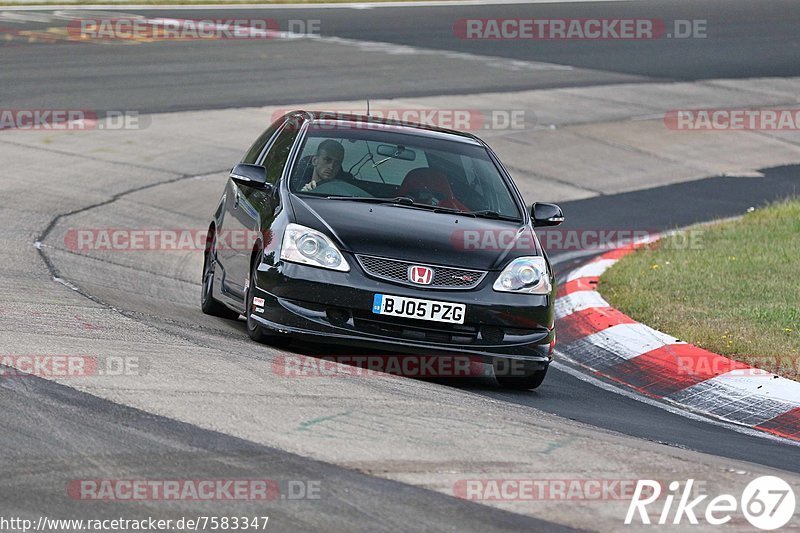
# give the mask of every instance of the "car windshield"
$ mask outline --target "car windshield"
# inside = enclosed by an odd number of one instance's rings
[[[403,128],[366,123],[355,124],[317,121],[311,125],[291,171],[290,188],[296,194],[362,201],[383,201],[435,209],[445,212],[465,212],[486,216],[519,219],[520,214],[507,183],[483,146],[467,141],[410,133]]]

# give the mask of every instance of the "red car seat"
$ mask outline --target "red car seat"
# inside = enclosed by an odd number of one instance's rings
[[[398,196],[407,196],[421,203],[468,211],[469,209],[455,198],[448,179],[443,173],[429,168],[417,168],[408,172],[403,181],[398,191]],[[439,203],[434,203],[434,199]]]

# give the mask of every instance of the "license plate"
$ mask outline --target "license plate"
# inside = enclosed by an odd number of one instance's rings
[[[453,303],[395,296],[380,294],[375,294],[372,309],[373,314],[388,315],[416,319],[460,324],[464,323],[466,305]]]

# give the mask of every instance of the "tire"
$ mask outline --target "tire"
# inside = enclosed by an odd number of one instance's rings
[[[231,310],[213,297],[213,292],[214,274],[216,266],[215,243],[215,232],[209,231],[204,259],[202,280],[201,299],[201,308],[203,313],[214,316],[229,319],[238,319],[239,313]]]
[[[261,259],[260,254],[253,262],[250,271],[250,280],[247,291],[245,300],[246,308],[245,314],[247,321],[247,332],[250,339],[260,343],[264,343],[279,347],[287,347],[290,343],[290,339],[265,328],[252,318],[253,302],[257,277],[257,267]]]
[[[497,372],[497,364],[495,364],[495,376],[498,382],[502,387],[513,390],[532,390],[538,388],[543,382],[546,376],[548,367],[542,369],[530,371],[524,375],[516,375],[512,376],[499,374]]]

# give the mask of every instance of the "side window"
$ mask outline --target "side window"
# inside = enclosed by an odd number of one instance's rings
[[[299,132],[299,128],[291,126],[283,129],[279,134],[267,153],[262,165],[266,167],[267,177],[267,182],[275,184],[281,176],[288,159],[290,152]]]
[[[266,145],[278,129],[283,123],[283,121],[275,121],[268,129],[263,132],[248,150],[241,162],[249,164],[255,164],[258,158]]]

